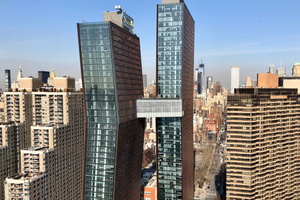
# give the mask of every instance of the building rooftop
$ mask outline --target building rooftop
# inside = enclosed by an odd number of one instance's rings
[[[15,174],[10,177],[6,178],[6,180],[12,180],[10,181],[19,180],[30,180],[30,179],[39,177],[40,176],[45,174],[43,172],[39,172],[37,173],[23,173]]]

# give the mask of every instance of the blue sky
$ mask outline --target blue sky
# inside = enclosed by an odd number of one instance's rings
[[[140,37],[141,43],[143,73],[148,74],[148,83],[155,78],[156,12],[156,4],[160,4],[161,0],[128,0],[124,1],[110,0],[92,0],[88,1],[66,0],[32,0],[28,1],[22,0],[0,0],[0,78],[0,87],[4,88],[4,69],[12,69],[12,82],[16,79],[18,67],[22,66],[24,76],[37,76],[37,71],[54,69],[57,76],[69,75],[78,79],[80,75],[78,44],[76,23],[84,21],[93,22],[103,20],[103,11],[114,11],[114,5],[122,5],[123,9],[135,20],[135,33]],[[195,40],[195,66],[203,59],[206,69],[206,76],[213,76],[215,81],[219,80],[223,86],[230,87],[230,66],[235,65],[240,66],[240,84],[244,83],[247,76],[255,79],[258,72],[267,72],[269,64],[275,65],[275,68],[280,67],[280,62],[287,70],[287,75],[291,74],[292,65],[300,60],[300,28],[299,23],[300,19],[299,10],[300,0],[247,0],[185,0],[188,7],[196,23]]]

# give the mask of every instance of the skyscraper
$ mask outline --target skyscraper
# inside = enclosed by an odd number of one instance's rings
[[[202,93],[203,82],[204,70],[204,64],[201,63],[199,66],[198,70],[197,79],[197,93],[200,94]]]
[[[183,100],[184,104],[184,117],[158,117],[156,122],[157,126],[158,182],[158,200],[167,199],[183,199],[188,200],[193,198],[193,145],[193,94],[194,50],[194,35],[195,23],[186,5],[183,0],[162,0],[162,4],[157,6],[157,98],[178,98]]]
[[[269,73],[274,74],[274,65],[270,65],[269,68]]]
[[[211,88],[213,81],[213,77],[212,76],[208,76],[207,79],[207,89],[211,89]]]
[[[11,88],[11,75],[10,70],[6,69],[5,72],[5,90],[6,92],[10,90],[9,89]]]
[[[147,74],[143,74],[143,87],[146,88],[148,84],[147,83]]]
[[[300,63],[298,62],[297,62],[293,65],[292,74],[294,76],[300,76]]]
[[[246,88],[237,90],[236,94],[227,96],[227,146],[226,199],[231,200],[242,199],[246,200],[267,199],[278,199],[282,200],[295,199],[300,199],[300,190],[299,186],[300,172],[300,150],[299,145],[300,137],[299,132],[300,108],[299,95],[296,89],[279,89]]]
[[[38,71],[38,78],[40,78],[42,82],[42,87],[43,85],[43,84],[47,84],[48,79],[50,76],[50,72],[48,71]]]
[[[280,76],[278,77],[282,77],[286,75],[286,68],[277,68],[277,74]]]
[[[86,134],[85,143],[85,163],[84,176],[83,199],[104,199],[108,200],[131,199],[140,199],[140,186],[143,149],[143,143],[145,120],[138,119],[136,115],[136,99],[143,97],[143,82],[141,62],[140,41],[138,37],[133,34],[133,20],[120,6],[116,6],[117,12],[104,12],[104,22],[84,23],[77,24],[78,30],[80,58],[83,86],[85,98],[84,98],[86,122],[85,127]]]
[[[231,69],[231,91],[232,95],[234,93],[234,89],[237,88],[239,88],[239,66],[232,66]]]

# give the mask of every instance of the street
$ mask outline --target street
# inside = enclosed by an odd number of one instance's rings
[[[223,186],[222,180],[222,176],[220,168],[222,163],[221,162],[222,156],[221,151],[222,153],[222,148],[218,145],[217,145],[214,156],[214,162],[211,169],[210,170],[210,186],[209,184],[210,189],[209,190],[206,194],[206,200],[213,200],[220,199],[220,191]],[[218,197],[219,195],[219,199]]]

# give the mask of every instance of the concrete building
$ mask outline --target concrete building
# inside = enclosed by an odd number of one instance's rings
[[[297,62],[293,65],[292,74],[294,76],[300,76],[300,63],[298,62]]]
[[[27,191],[27,186],[31,187],[29,183],[38,179],[41,183],[45,183],[43,187],[44,191],[39,191],[40,199],[77,199],[81,199],[82,175],[83,166],[78,163],[83,163],[84,136],[83,99],[83,94],[78,92],[54,92],[54,90],[46,92],[8,92],[4,93],[4,103],[5,121],[12,123],[22,124],[26,131],[20,138],[15,130],[10,136],[19,140],[17,148],[13,150],[17,157],[17,163],[19,167],[11,173],[6,173],[12,176],[6,180],[9,188],[11,183],[18,183],[21,181],[26,188],[22,191]],[[30,79],[28,80],[20,78],[19,84],[20,88],[26,88],[31,91],[37,87],[33,84],[29,87],[25,87],[28,82],[35,82]],[[50,162],[44,157],[46,152],[51,152],[55,152],[54,158],[56,161]],[[36,199],[32,197],[38,194],[33,194],[30,199]],[[14,198],[8,195],[6,199]],[[15,175],[18,172],[22,174]],[[56,182],[49,183],[53,180]]]
[[[211,89],[213,82],[213,77],[212,76],[208,76],[207,78],[207,82],[206,86],[207,84],[207,89]]]
[[[274,74],[274,65],[270,65],[269,68],[269,73]]]
[[[80,77],[79,80],[75,82],[75,85],[76,91],[80,91],[81,88],[82,90],[82,80]]]
[[[248,88],[244,89],[238,89],[235,95],[229,95],[227,103],[227,148],[226,197],[229,200],[279,199],[281,200],[296,199],[300,199],[300,190],[299,186],[300,172],[299,158],[300,152],[299,145],[300,137],[299,133],[300,107],[299,96],[296,89],[275,89]]]
[[[10,90],[9,89],[11,88],[11,75],[10,70],[6,69],[5,72],[5,90],[6,92]]]
[[[114,7],[118,11],[112,12],[104,12],[104,22],[111,22],[129,32],[132,34],[134,34],[134,19],[131,17],[124,11],[120,5]]]
[[[143,82],[141,62],[140,41],[138,37],[133,34],[133,19],[122,10],[120,6],[116,6],[117,12],[104,12],[104,22],[84,23],[78,24],[78,29],[79,45],[81,68],[85,100],[86,123],[85,127],[86,133],[85,165],[84,176],[83,199],[112,199],[116,200],[123,199],[139,199],[140,195],[140,191],[141,169],[143,156],[143,141],[145,121],[136,117],[136,99],[143,97]]]
[[[279,77],[279,86],[286,88],[293,88],[297,89],[299,94],[300,94],[300,76],[286,76],[284,77]]]
[[[278,74],[266,73],[258,73],[257,76],[257,83],[258,87],[263,88],[278,88],[279,81],[279,77]]]
[[[147,74],[143,74],[143,88],[146,88],[148,86],[147,81]]]
[[[45,180],[45,175],[41,172],[42,173],[26,174],[16,174],[12,176],[10,177],[12,178],[6,178],[4,183],[5,185],[5,200],[26,199],[35,199],[33,200],[42,199],[48,199],[50,198],[45,198],[44,190]]]
[[[19,86],[19,81],[22,77],[23,79],[23,76],[21,67],[20,65],[19,70],[17,77],[17,80],[13,82],[11,86],[12,90],[12,91],[16,91],[17,88],[18,90]]]
[[[247,77],[246,80],[246,85],[245,83],[246,89],[248,87],[252,87],[251,78],[252,77]]]
[[[278,75],[280,76],[278,77],[284,77],[286,74],[286,69],[284,68],[277,68],[277,70],[276,70]]]
[[[8,123],[7,122],[4,122],[0,123],[0,170],[0,199],[4,199],[5,198],[4,193],[4,181],[6,177],[11,176],[17,173],[20,168],[20,150],[25,147],[25,127],[24,123],[16,123],[12,122]]]
[[[234,92],[234,89],[237,88],[239,88],[239,66],[232,66],[231,69],[231,94],[235,93]]]

